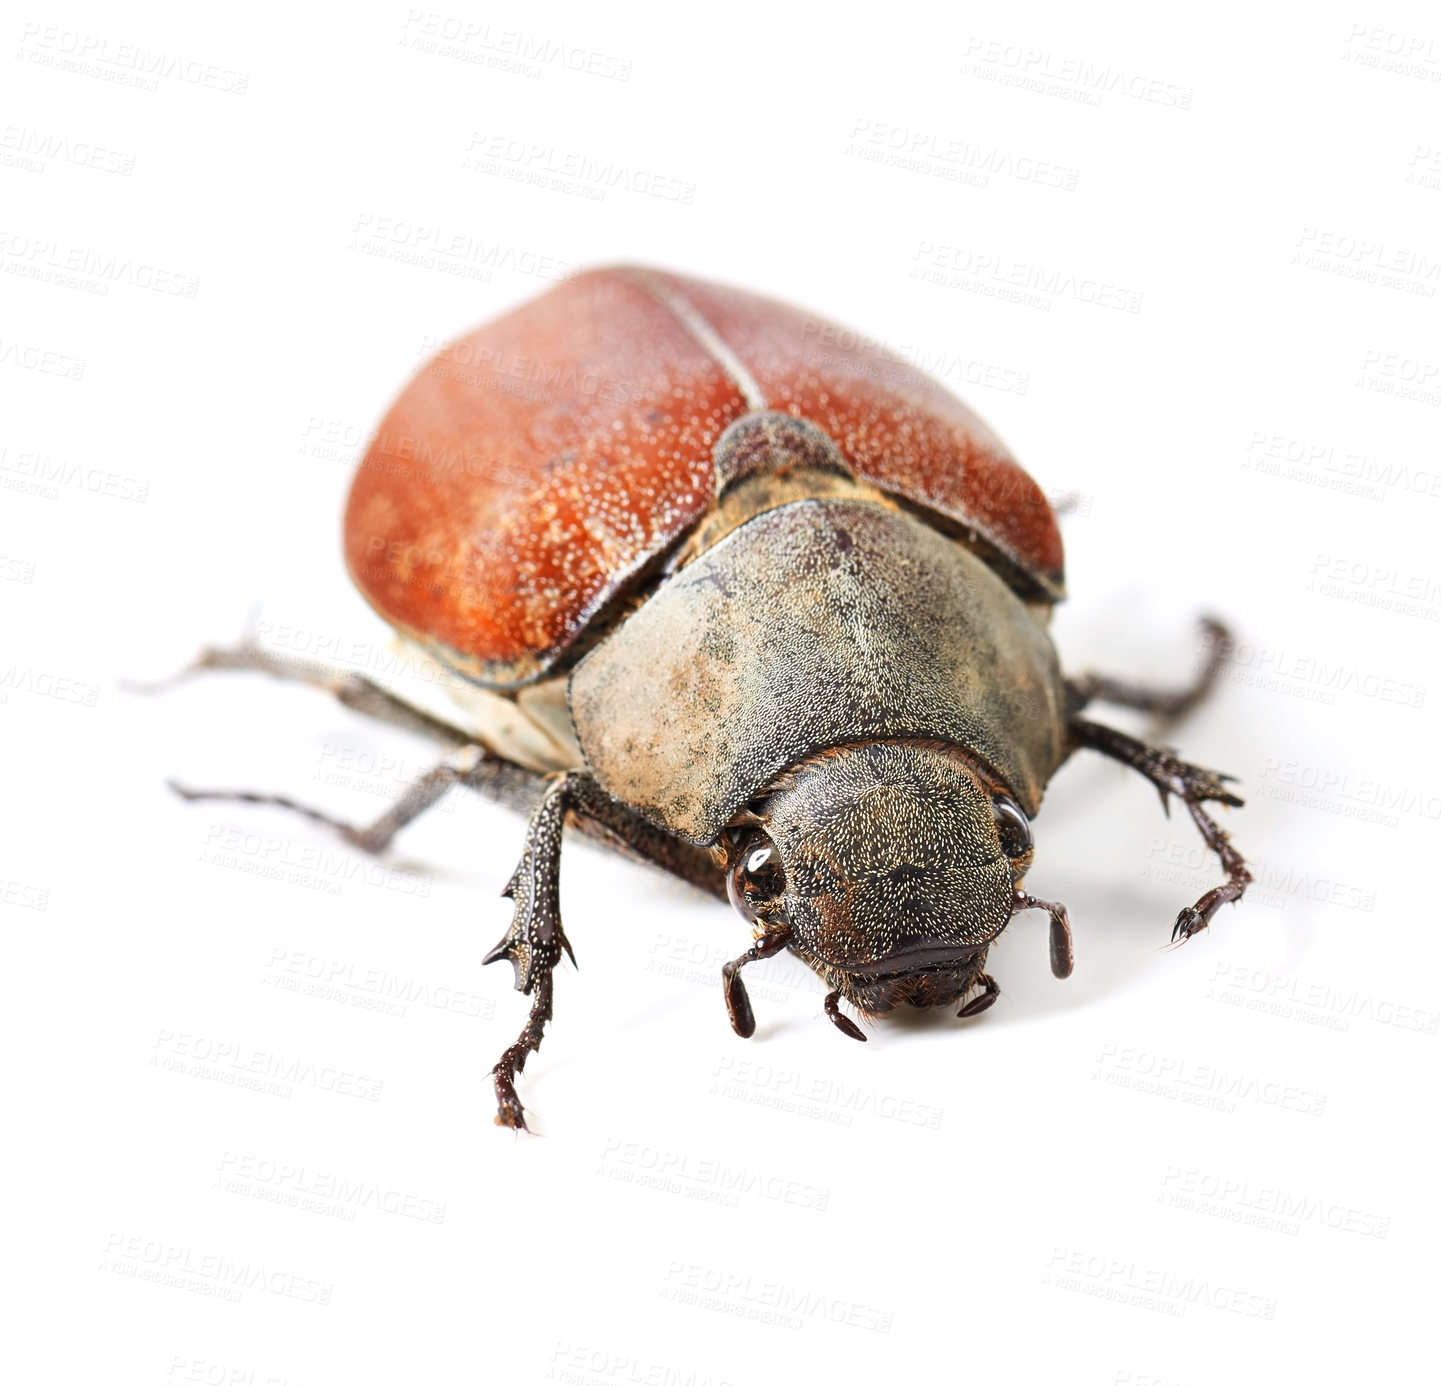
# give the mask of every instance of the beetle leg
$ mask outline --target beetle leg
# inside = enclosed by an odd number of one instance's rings
[[[438,802],[454,784],[471,782],[481,769],[520,770],[507,762],[499,761],[492,767],[484,765],[487,760],[496,761],[482,747],[471,745],[457,750],[412,783],[392,807],[368,826],[358,827],[282,795],[240,791],[191,789],[171,780],[166,783],[178,796],[187,801],[232,801],[284,807],[332,829],[346,842],[361,851],[378,855],[386,850],[398,832]]]
[[[1206,842],[1219,857],[1228,877],[1227,881],[1207,892],[1194,905],[1181,910],[1172,931],[1172,942],[1184,941],[1207,927],[1212,917],[1223,903],[1239,901],[1253,878],[1241,855],[1230,842],[1229,837],[1195,802],[1189,801],[1187,805],[1192,817]]]
[[[563,952],[576,962],[562,927],[559,906],[559,867],[565,816],[585,775],[565,774],[552,781],[529,823],[521,859],[502,894],[515,902],[514,915],[505,937],[483,957],[485,965],[506,958],[513,964],[516,989],[525,994],[536,992],[530,1015],[516,1042],[506,1049],[492,1071],[498,1107],[496,1123],[525,1130],[524,1112],[515,1091],[514,1078],[523,1068],[528,1054],[540,1047],[545,1025],[552,1017],[552,973]]]
[[[999,995],[999,985],[987,974],[978,972],[974,980],[984,988],[980,995],[965,1003],[957,1012],[957,1018],[963,1018],[974,1016],[986,1010],[993,1005]]]
[[[750,1038],[754,1033],[756,1022],[740,971],[746,965],[772,956],[788,945],[793,934],[788,925],[766,930],[746,953],[724,965],[722,969],[724,994],[730,1020],[735,1033],[742,1038]]]
[[[1155,786],[1169,815],[1169,796],[1174,794],[1184,802],[1208,846],[1216,853],[1228,879],[1179,913],[1173,930],[1172,941],[1182,941],[1206,928],[1221,904],[1240,900],[1253,877],[1240,853],[1231,843],[1228,834],[1207,814],[1202,805],[1212,801],[1239,807],[1244,802],[1224,785],[1230,778],[1180,760],[1166,750],[1153,747],[1115,729],[1074,716],[1067,722],[1072,746],[1093,749],[1137,770]]]
[[[174,676],[152,684],[132,683],[126,686],[133,692],[155,693],[166,691],[206,671],[246,671],[263,673],[280,680],[296,682],[327,692],[348,708],[406,730],[413,731],[455,749],[465,746],[469,739],[457,729],[411,705],[367,678],[349,671],[288,659],[264,650],[251,640],[230,648],[208,648]]]
[[[515,970],[515,989],[530,994],[539,972],[548,972],[559,960],[562,949],[575,960],[562,928],[559,907],[559,867],[564,818],[571,805],[573,776],[567,774],[554,779],[529,823],[521,859],[501,895],[514,901],[514,914],[507,934],[482,959],[487,964],[507,957]]]
[[[438,800],[449,785],[458,783],[507,808],[530,816],[545,793],[548,777],[475,745],[461,731],[411,705],[371,681],[346,671],[290,661],[265,651],[252,642],[231,649],[207,648],[193,663],[169,680],[151,685],[131,685],[132,691],[159,692],[206,671],[252,671],[316,688],[329,693],[351,710],[437,741],[460,755],[450,755],[408,789],[394,807],[369,826],[357,827],[287,797],[246,791],[190,790],[172,782],[171,786],[182,798],[247,802],[284,807],[331,828],[354,847],[377,853],[384,850],[396,833]],[[724,879],[708,852],[656,827],[598,792],[588,794],[578,829],[613,849],[650,864],[712,895],[725,899]],[[474,766],[462,776],[453,768],[475,754]]]
[[[553,1016],[553,973],[547,970],[537,978],[533,1003],[525,1025],[515,1043],[506,1049],[492,1071],[498,1107],[494,1123],[516,1129],[527,1129],[523,1107],[519,1100],[514,1083],[515,1075],[522,1071],[529,1053],[538,1049],[543,1038],[544,1026]]]
[[[1137,709],[1155,715],[1163,724],[1174,722],[1185,716],[1207,696],[1228,661],[1233,642],[1229,631],[1218,619],[1207,617],[1200,621],[1208,653],[1206,663],[1189,687],[1168,690],[1149,688],[1101,675],[1089,674],[1065,681],[1068,715],[1074,716],[1092,701],[1101,701]]]

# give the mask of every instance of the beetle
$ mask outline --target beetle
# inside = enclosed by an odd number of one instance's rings
[[[358,829],[279,796],[176,788],[188,798],[229,797],[296,807],[374,852],[460,782],[530,813],[520,861],[503,892],[515,905],[510,928],[484,961],[508,960],[532,1007],[521,1033],[492,1070],[500,1125],[526,1127],[514,1082],[552,1015],[554,967],[572,949],[559,917],[561,832],[567,823],[731,902],[751,927],[753,944],[722,971],[725,1004],[737,1035],[756,1029],[741,969],[789,948],[825,982],[825,1014],[849,1038],[866,1039],[841,1002],[872,1018],[904,1005],[982,1013],[1000,992],[985,968],[989,948],[1020,911],[1048,913],[1052,973],[1070,975],[1074,948],[1066,909],[1022,890],[1034,854],[1030,826],[1052,774],[1078,748],[1118,759],[1185,804],[1225,877],[1177,916],[1171,939],[1184,942],[1245,891],[1252,875],[1205,805],[1241,805],[1224,777],[1081,715],[1097,699],[1175,719],[1202,698],[1225,660],[1225,629],[1206,621],[1211,657],[1191,687],[1163,692],[1100,676],[1064,678],[1047,625],[1064,592],[1063,553],[1054,508],[990,429],[946,389],[882,348],[781,303],[692,278],[630,265],[586,271],[448,347],[421,369],[392,407],[355,474],[343,525],[346,562],[361,593],[416,657],[440,666],[459,690],[455,717],[435,718],[355,674],[300,670],[253,646],[206,652],[194,667],[255,669],[322,685],[353,707],[436,737],[450,753],[373,826]]]

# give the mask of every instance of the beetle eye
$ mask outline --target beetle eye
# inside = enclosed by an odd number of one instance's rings
[[[785,887],[785,876],[778,853],[770,839],[763,833],[756,833],[746,840],[730,869],[727,880],[727,893],[732,904],[750,923],[756,923],[756,908],[783,895]]]
[[[1017,804],[1007,796],[998,796],[993,801],[993,809],[1001,846],[1008,857],[1015,859],[1024,857],[1032,850],[1033,840],[1028,820]]]

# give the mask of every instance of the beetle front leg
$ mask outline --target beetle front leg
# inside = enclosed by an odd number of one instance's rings
[[[1229,777],[1190,764],[1163,750],[1109,727],[1073,716],[1067,724],[1072,746],[1093,749],[1138,771],[1158,789],[1163,806],[1169,814],[1169,795],[1174,794],[1184,802],[1208,846],[1216,853],[1228,879],[1179,913],[1172,934],[1172,941],[1183,941],[1206,928],[1221,904],[1240,900],[1253,877],[1239,851],[1231,844],[1228,834],[1204,811],[1203,803],[1216,802],[1239,808],[1244,801],[1224,786]]]
[[[525,1025],[516,1041],[506,1049],[492,1071],[497,1103],[496,1124],[522,1130],[528,1129],[514,1083],[515,1076],[522,1071],[528,1054],[538,1049],[543,1038],[544,1028],[553,1015],[553,972],[545,971],[536,979],[534,1000]]]
[[[530,1015],[516,1042],[507,1048],[492,1071],[498,1105],[496,1123],[525,1130],[524,1112],[514,1089],[515,1075],[522,1071],[528,1054],[540,1048],[545,1025],[552,1017],[552,973],[563,953],[576,962],[562,926],[559,905],[559,865],[565,818],[587,779],[583,773],[567,773],[552,781],[529,822],[521,860],[502,893],[516,904],[508,933],[483,958],[485,965],[506,958],[513,964],[516,989],[525,994],[536,993]]]

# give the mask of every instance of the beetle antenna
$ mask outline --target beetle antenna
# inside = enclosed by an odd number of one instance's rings
[[[1066,907],[1061,904],[1044,901],[1016,890],[1013,900],[1012,915],[1030,909],[1044,909],[1050,914],[1050,949],[1051,969],[1055,977],[1062,979],[1071,975],[1074,963],[1073,939]]]
[[[749,1038],[753,1035],[756,1023],[751,1005],[740,972],[745,965],[772,956],[788,945],[792,937],[792,930],[788,924],[767,930],[746,953],[724,965],[722,971],[725,1000],[733,1029],[741,1038]]]

